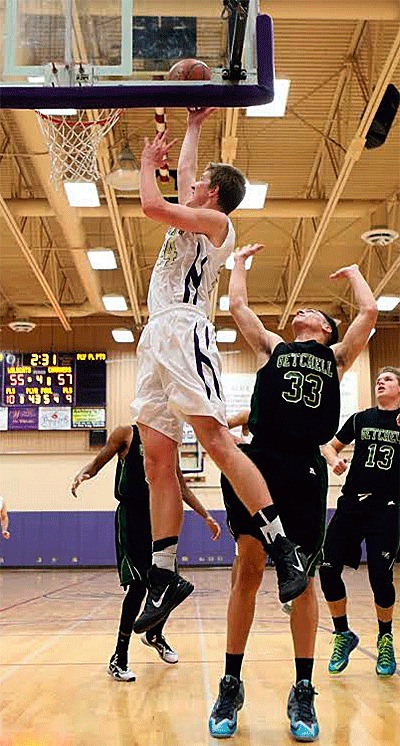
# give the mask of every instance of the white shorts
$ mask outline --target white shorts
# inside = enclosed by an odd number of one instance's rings
[[[215,339],[215,331],[213,326],[202,313],[185,305],[152,315],[141,335],[137,349],[138,363],[136,390],[136,397],[131,406],[134,421],[148,425],[181,444],[183,423],[188,415],[211,416],[227,427],[225,399],[222,392],[221,377],[221,362]]]

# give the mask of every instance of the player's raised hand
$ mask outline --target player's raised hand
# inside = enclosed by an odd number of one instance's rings
[[[242,259],[246,259],[254,255],[263,248],[266,246],[260,243],[256,243],[254,244],[248,244],[240,248],[235,251],[235,259],[239,258]]]
[[[335,273],[330,274],[329,279],[341,279],[348,278],[356,272],[360,271],[359,270],[358,264],[354,264],[347,266],[343,267],[334,272]]]
[[[218,111],[218,107],[206,107],[200,108],[192,107],[188,109],[187,124],[192,125],[199,126],[216,111]]]
[[[10,539],[10,532],[7,530],[3,530],[2,533],[3,538],[7,540]]]
[[[82,482],[90,479],[91,475],[89,473],[82,471],[84,472],[79,472],[74,479],[74,480],[71,486],[71,491],[74,497],[78,497],[77,492],[78,487],[79,487]]]
[[[210,515],[208,514],[205,520],[206,523],[210,529],[212,534],[212,540],[215,541],[219,538],[221,534],[221,530],[220,526],[216,520]]]
[[[168,130],[163,131],[165,132],[159,133],[158,132],[152,142],[146,137],[144,141],[144,146],[141,157],[142,163],[150,163],[155,167],[159,168],[165,165],[165,164],[169,150],[176,144],[178,138],[174,138],[172,141],[168,142]]]

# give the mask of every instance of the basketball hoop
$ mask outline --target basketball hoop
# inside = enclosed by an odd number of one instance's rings
[[[48,146],[48,150],[50,158],[50,177],[57,187],[59,182],[94,182],[100,177],[97,161],[97,153],[100,142],[118,121],[123,109],[102,109],[94,112],[90,111],[90,119],[88,110],[78,110],[74,113],[51,115],[42,110],[36,111],[41,129]]]

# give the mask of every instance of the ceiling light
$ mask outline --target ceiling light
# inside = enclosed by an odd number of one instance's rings
[[[229,311],[229,296],[225,295],[224,295],[220,297],[219,302],[219,306],[220,310],[225,311]]]
[[[235,262],[234,258],[236,253],[232,252],[228,257],[225,263],[225,266],[227,270],[233,270]],[[245,265],[244,265],[246,270],[249,270],[252,264],[253,258],[253,256],[249,256],[245,261]]]
[[[400,301],[400,296],[380,296],[377,300],[378,311],[390,311],[394,310]]]
[[[107,311],[127,311],[127,305],[126,301],[124,297],[120,295],[103,295],[102,299],[104,306]]]
[[[112,335],[115,341],[119,343],[132,343],[134,340],[134,336],[131,330],[124,328],[117,328],[112,330]]]
[[[231,343],[235,342],[237,335],[236,329],[221,329],[216,331],[216,341],[224,343]]]
[[[64,182],[64,187],[70,207],[99,207],[100,205],[99,197],[96,184],[93,182]]]
[[[286,79],[275,79],[274,84],[275,93],[274,96],[274,100],[269,104],[247,107],[246,112],[246,117],[283,117],[285,114],[286,106],[290,85],[290,80]]]
[[[263,209],[269,184],[254,184],[246,183],[246,190],[245,197],[236,209]]]
[[[106,182],[116,190],[131,191],[137,191],[139,188],[139,180],[140,172],[132,151],[129,147],[125,147],[120,153],[118,157],[118,163],[105,178]]]
[[[116,269],[117,265],[114,253],[114,251],[110,249],[95,249],[93,250],[88,250],[87,255],[90,263],[93,269],[98,270]]]

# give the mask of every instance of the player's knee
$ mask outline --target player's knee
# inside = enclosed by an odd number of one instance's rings
[[[176,456],[171,457],[169,453],[160,453],[154,454],[150,453],[145,455],[145,466],[146,478],[150,484],[161,480],[164,482],[170,478],[175,480],[176,476]]]
[[[329,602],[334,602],[340,600],[346,596],[346,590],[341,576],[342,568],[328,563],[323,563],[319,569],[321,587],[326,600]]]
[[[251,593],[257,591],[261,584],[265,567],[265,559],[262,564],[258,559],[249,557],[241,557],[239,559],[235,583],[235,590],[238,590],[242,593]]]
[[[393,606],[395,602],[395,590],[392,579],[391,573],[380,571],[370,573],[370,582],[374,597],[375,604],[385,609]]]

